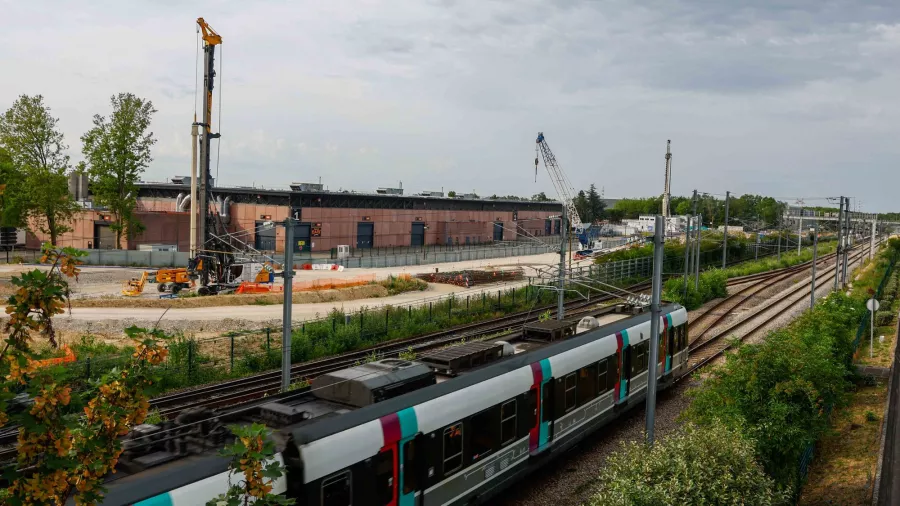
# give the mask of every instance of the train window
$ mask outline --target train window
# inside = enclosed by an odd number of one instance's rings
[[[393,502],[394,498],[394,449],[381,452],[377,455],[374,460],[376,504],[387,506]]]
[[[506,402],[501,405],[501,413],[500,436],[501,446],[508,444],[515,440],[516,436],[516,408],[517,404],[515,399]]]
[[[352,503],[352,478],[350,470],[344,472],[326,479],[322,483],[321,506],[350,506]]]
[[[418,489],[418,470],[416,464],[416,439],[406,442],[403,448],[403,494],[408,494]]]
[[[553,420],[553,406],[552,397],[553,387],[552,389],[553,381],[548,381],[542,385],[542,394],[541,401],[542,405],[541,416],[541,421],[545,422]]]
[[[496,435],[495,437],[496,411],[496,407],[492,407],[477,414],[470,419],[470,450],[468,453],[471,457],[472,462],[478,460],[490,453],[494,450]]]
[[[610,359],[605,359],[600,361],[597,365],[598,374],[597,385],[597,394],[599,395],[607,391],[607,384],[608,366],[607,361]]]
[[[565,411],[568,412],[576,406],[576,388],[577,382],[575,373],[571,373],[565,377]]]
[[[618,364],[619,358],[617,354],[608,358],[607,361],[608,370],[607,377],[607,386],[606,391],[614,388],[619,379],[618,372]]]
[[[456,471],[462,467],[463,427],[462,423],[457,423],[446,428],[443,432],[443,472],[445,476]]]
[[[595,379],[597,375],[597,368],[596,364],[581,368],[578,372],[577,391],[577,405],[581,406],[592,400],[595,396],[597,387]]]

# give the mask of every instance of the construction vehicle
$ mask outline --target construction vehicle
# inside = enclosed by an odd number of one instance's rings
[[[137,279],[132,279],[126,282],[122,290],[122,294],[126,296],[132,296],[130,297],[138,296],[142,293],[148,278],[148,272],[144,271],[141,277]]]

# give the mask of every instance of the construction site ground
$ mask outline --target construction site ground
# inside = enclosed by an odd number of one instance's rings
[[[84,267],[78,281],[72,283],[73,299],[97,299],[77,302],[70,312],[55,318],[55,323],[63,338],[77,338],[86,334],[112,340],[122,339],[122,329],[132,325],[152,327],[157,324],[161,328],[199,337],[214,335],[229,331],[281,326],[282,305],[268,301],[258,304],[222,306],[216,305],[216,296],[200,298],[204,307],[174,308],[145,307],[160,299],[154,284],[147,284],[141,298],[134,300],[134,307],[103,307],[103,299],[126,299],[121,294],[122,284],[129,279],[139,277],[144,269],[101,267]],[[478,296],[486,289],[495,290],[524,284],[528,282],[495,283],[467,288],[453,285],[429,283],[427,290],[408,292],[392,296],[384,296],[383,292],[373,293],[367,298],[352,298],[350,293],[335,293],[354,289],[322,290],[310,295],[309,302],[298,302],[296,295],[292,310],[292,321],[297,322],[323,317],[336,308],[348,312],[388,305],[398,306],[427,303],[427,299],[454,293],[464,298],[467,294]],[[551,254],[389,268],[349,269],[342,271],[312,270],[297,270],[294,280],[301,281],[320,279],[348,278],[374,274],[377,280],[400,275],[473,269],[522,267],[526,277],[536,275],[538,270],[558,263],[559,255]],[[0,295],[9,295],[12,290],[7,280],[12,276],[36,266],[0,266]],[[83,303],[100,307],[77,307]],[[589,264],[589,259],[574,265]]]

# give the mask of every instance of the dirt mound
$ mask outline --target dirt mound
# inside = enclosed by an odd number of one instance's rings
[[[223,295],[203,297],[197,296],[168,299],[111,297],[84,298],[72,300],[72,307],[115,308],[197,308],[228,306],[261,305],[276,305],[282,303],[283,297],[282,293],[270,294]],[[378,284],[368,285],[348,288],[294,293],[292,299],[295,304],[317,303],[324,302],[345,301],[368,298],[375,298],[389,296],[388,288]]]

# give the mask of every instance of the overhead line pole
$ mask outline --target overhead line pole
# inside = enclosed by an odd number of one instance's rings
[[[685,252],[684,272],[683,281],[683,298],[686,298],[687,292],[689,269],[691,263],[690,259],[691,245],[690,237],[691,233],[691,228],[692,216],[688,215],[687,220],[685,234],[684,252]]]
[[[695,264],[694,268],[695,276],[695,289],[699,289],[699,272],[700,264],[701,242],[702,214],[698,215],[697,227],[696,228],[697,230],[695,244],[695,254],[694,258]]]
[[[661,311],[660,304],[662,284],[662,270],[664,251],[665,229],[665,217],[656,215],[653,256],[653,263],[650,314],[651,325],[650,332],[650,353],[648,385],[646,404],[646,428],[648,445],[652,445],[654,441],[655,415],[655,409],[657,386],[657,379],[659,368],[659,348]]]
[[[282,391],[287,391],[290,385],[291,359],[291,342],[292,334],[291,330],[292,320],[292,279],[294,275],[293,267],[294,239],[294,225],[292,217],[287,217],[284,222],[285,230],[285,243],[283,272],[284,284],[283,311],[282,336],[282,379],[281,383]]]
[[[564,206],[561,215],[561,236],[560,256],[558,280],[559,284],[558,291],[558,297],[557,320],[562,320],[564,317],[564,288],[565,278],[566,256],[566,242],[568,234],[568,225],[566,207]]]
[[[728,231],[729,209],[729,202],[730,192],[726,190],[725,203],[724,233],[723,236],[723,246],[722,269],[726,268],[727,262],[727,247]]]
[[[810,309],[813,309],[815,304],[816,288],[816,271],[817,255],[818,233],[818,221],[814,219],[814,231],[813,248],[812,269],[810,301]]]
[[[839,286],[840,268],[840,260],[843,249],[843,238],[842,234],[843,228],[842,224],[843,222],[843,207],[844,199],[842,195],[839,199],[838,228],[838,243],[835,258],[835,269],[833,290],[837,291]]]

